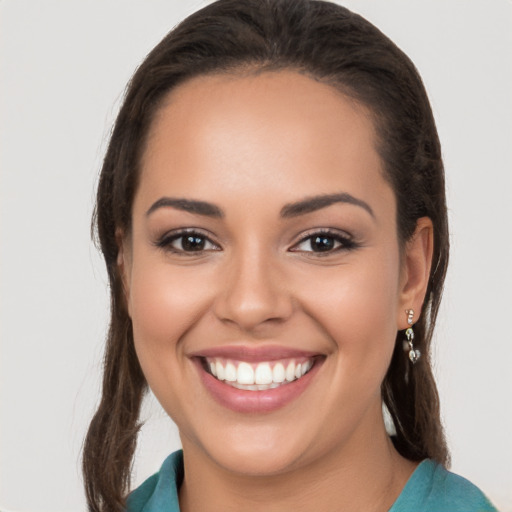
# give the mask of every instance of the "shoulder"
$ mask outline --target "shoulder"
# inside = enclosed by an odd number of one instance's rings
[[[433,489],[433,497],[442,500],[449,506],[452,505],[451,510],[457,510],[494,511],[496,510],[482,491],[469,481],[462,477],[447,470],[442,466],[432,461],[429,462],[434,466]],[[458,509],[454,508],[458,505]]]
[[[126,512],[142,512],[145,505],[149,500],[154,492],[158,482],[159,478],[159,473],[156,473],[144,481],[141,485],[131,492],[127,499],[126,506]]]
[[[407,483],[398,499],[389,512],[405,512],[409,511],[422,512],[498,512],[481,490],[466,479],[447,470],[441,465],[431,460],[425,460],[417,468]]]
[[[129,494],[126,503],[126,512],[179,512],[178,490],[183,478],[183,456],[181,450],[171,454],[164,462],[159,471],[147,479],[142,484]]]

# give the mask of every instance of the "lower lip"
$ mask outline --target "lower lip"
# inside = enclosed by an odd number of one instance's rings
[[[241,390],[233,387],[219,380],[214,377],[204,369],[200,361],[196,360],[202,382],[215,400],[223,406],[236,412],[247,413],[265,413],[274,411],[285,406],[294,400],[302,394],[314,379],[324,360],[316,360],[310,371],[300,378],[290,383],[284,384],[276,388],[272,389],[257,391]]]

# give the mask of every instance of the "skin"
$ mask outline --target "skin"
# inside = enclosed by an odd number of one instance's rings
[[[414,236],[401,253],[396,228],[396,201],[375,148],[374,127],[366,109],[327,86],[290,70],[256,75],[216,75],[192,79],[171,92],[153,123],[143,157],[140,183],[134,200],[132,233],[120,233],[119,267],[122,272],[137,354],[151,389],[179,428],[184,451],[186,474],[179,494],[182,511],[250,510],[255,511],[348,510],[387,511],[401,491],[416,465],[399,456],[385,432],[381,411],[380,386],[390,362],[397,330],[407,328],[405,309],[420,311],[428,279],[432,249],[432,226],[429,219],[420,219]],[[190,354],[219,345],[279,345],[322,354],[326,359],[306,390],[297,399],[275,411],[259,414],[235,412],[217,403],[204,388]],[[285,205],[318,195],[345,193],[365,202],[374,214],[357,204],[338,203],[298,216],[283,218],[280,212]],[[150,209],[162,196],[204,201],[217,205],[225,213],[221,219],[168,207]],[[184,228],[193,228],[208,239],[203,251],[185,252],[180,239],[156,246],[167,233]],[[307,236],[324,229],[332,230],[330,236],[349,237],[350,243],[337,242],[333,251],[315,252]]]

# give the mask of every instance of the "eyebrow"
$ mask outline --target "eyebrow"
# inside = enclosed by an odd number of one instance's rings
[[[315,196],[296,202],[285,205],[281,210],[280,214],[282,218],[288,218],[295,217],[313,212],[330,206],[337,203],[344,203],[354,205],[362,208],[375,218],[375,214],[368,203],[347,193],[340,193],[336,194],[328,194]],[[153,203],[146,213],[146,217],[160,208],[169,207],[195,214],[217,218],[224,218],[224,212],[215,204],[203,201],[180,198],[163,197]]]
[[[344,203],[354,205],[362,208],[375,218],[375,214],[369,204],[364,201],[353,196],[347,193],[339,193],[337,194],[328,194],[315,196],[296,202],[285,205],[281,210],[281,217],[286,218],[294,217],[313,212],[332,205],[336,203]]]
[[[211,203],[203,201],[185,199],[181,198],[162,197],[154,203],[151,206],[146,213],[146,216],[148,216],[160,208],[169,207],[195,214],[217,218],[222,218],[224,215],[223,211],[217,206]]]

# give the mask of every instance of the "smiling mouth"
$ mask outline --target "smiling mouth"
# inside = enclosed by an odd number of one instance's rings
[[[319,359],[319,355],[308,358],[304,357],[254,363],[217,357],[202,357],[201,361],[203,369],[217,380],[237,389],[251,391],[262,391],[279,388],[300,379],[310,371]]]

